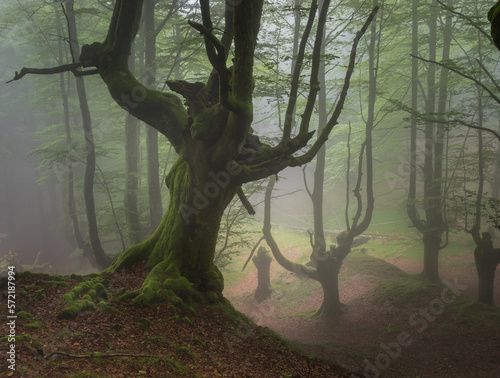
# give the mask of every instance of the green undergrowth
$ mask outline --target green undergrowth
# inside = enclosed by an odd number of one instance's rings
[[[174,306],[185,309],[192,312],[194,310],[192,306],[193,304],[201,301],[201,296],[199,292],[194,289],[192,284],[184,277],[177,272],[168,270],[168,262],[164,261],[156,265],[150,272],[144,282],[140,290],[126,293],[118,298],[118,300],[125,300],[132,299],[133,304],[140,307],[145,307],[154,302],[171,302]],[[209,300],[213,299],[210,296]]]
[[[43,348],[43,346],[38,340],[27,334],[19,334],[14,336],[16,348],[23,348],[29,351],[35,356],[40,354],[40,352]],[[0,339],[0,345],[4,350],[8,350],[7,346],[13,343],[11,336],[5,336]]]
[[[372,302],[377,305],[385,305],[388,301],[393,305],[397,307],[412,306],[416,309],[427,308],[431,310],[443,308],[448,314],[452,314],[455,320],[453,324],[448,323],[441,325],[441,331],[446,332],[455,332],[458,326],[462,324],[476,327],[484,331],[489,334],[496,334],[500,341],[500,309],[480,303],[475,299],[459,294],[456,288],[433,284],[420,279],[411,277],[407,278],[395,278],[382,281],[369,293]]]
[[[404,278],[409,276],[406,273],[396,266],[380,258],[355,250],[348,255],[344,261],[344,267],[350,270],[352,274],[359,274],[366,275],[381,279],[396,278]]]
[[[380,258],[389,259],[393,259],[402,258],[410,260],[415,260],[417,261],[422,259],[423,249],[421,238],[415,237],[408,237],[405,235],[386,235],[382,236],[376,235],[370,235],[371,239],[365,244],[363,246],[369,254]]]
[[[443,287],[439,285],[429,283],[423,280],[407,277],[409,278],[392,278],[379,282],[375,288],[371,292],[371,300],[374,304],[381,305],[389,301],[396,306],[403,306],[409,304],[419,303],[428,299],[439,297]]]
[[[447,310],[458,314],[458,323],[472,325],[481,328],[487,333],[491,335],[495,334],[500,342],[500,308],[489,306],[469,297],[462,296],[458,296],[455,301],[447,304]]]
[[[139,307],[145,307],[155,303],[169,302],[174,306],[192,313],[195,312],[194,308],[194,304],[200,302],[202,297],[192,286],[192,285],[185,277],[180,277],[175,279],[171,278],[166,279],[162,284],[149,282],[145,282],[141,290],[127,291],[115,299],[115,302],[132,300],[133,304]],[[213,301],[208,297],[207,302]]]
[[[108,306],[105,301],[108,297],[108,293],[104,285],[107,284],[107,280],[100,277],[96,277],[87,281],[83,281],[66,294],[64,294],[62,298],[66,305],[63,309],[58,312],[57,317],[60,319],[73,319],[81,313],[85,311],[92,311],[96,309],[96,305],[100,310],[106,310]]]
[[[26,296],[30,295],[36,299],[43,300],[46,295],[45,290],[51,286],[68,287],[76,280],[78,284],[61,297],[66,306],[57,313],[57,318],[71,320],[86,311],[119,311],[112,306],[112,302],[125,301],[130,301],[135,305],[141,307],[149,306],[153,303],[169,302],[173,308],[179,308],[194,314],[194,305],[198,303],[218,303],[220,299],[216,292],[199,293],[187,279],[174,272],[166,272],[161,262],[149,274],[140,290],[130,290],[122,288],[112,295],[106,287],[108,280],[99,274],[92,274],[84,277],[75,275],[67,276],[56,276],[44,274],[25,272],[21,273],[18,278],[37,279],[33,284],[21,285],[18,290],[20,296]],[[35,319],[31,319],[29,314],[21,312],[21,317],[26,317],[26,326],[33,328],[44,327]],[[17,310],[22,310],[19,306]]]

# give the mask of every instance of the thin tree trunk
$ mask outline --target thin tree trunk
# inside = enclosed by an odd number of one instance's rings
[[[313,210],[315,247],[320,248],[324,251],[326,250],[326,243],[324,234],[323,213],[324,183],[326,155],[326,143],[319,151],[316,157],[316,165],[314,175],[314,185],[311,197],[313,205]],[[318,130],[318,135],[322,132],[327,122],[328,117],[327,113],[326,96],[326,85],[325,62],[322,58],[319,68],[319,75],[320,88],[318,102],[319,123]],[[321,55],[325,56],[325,42],[324,40],[326,33],[323,33],[323,42],[321,48]],[[319,9],[321,9],[323,5],[323,1],[319,0]]]
[[[357,223],[361,215],[361,197],[358,195],[358,211],[354,217],[353,228],[340,234],[337,238],[337,246],[331,246],[329,251],[326,251],[326,242],[324,237],[323,216],[323,195],[326,149],[325,145],[318,151],[314,177],[314,188],[310,196],[313,203],[314,225],[314,242],[311,260],[316,269],[315,275],[309,277],[315,279],[321,284],[323,292],[323,302],[313,317],[320,318],[329,318],[340,315],[342,311],[339,292],[338,274],[343,261],[350,252],[354,237],[360,235],[369,225],[373,208],[373,193],[372,184],[373,178],[372,163],[371,132],[374,122],[374,107],[376,98],[375,51],[377,32],[377,27],[375,19],[371,25],[371,34],[369,52],[369,70],[370,74],[369,85],[369,115],[366,125],[366,139],[361,149],[358,169],[361,177],[363,156],[366,150],[367,182],[367,209],[363,221],[359,224]],[[320,86],[318,106],[319,110],[319,120],[318,135],[327,123],[325,70],[324,61],[320,61],[318,78]],[[320,55],[324,55],[324,43],[322,43]],[[359,191],[361,182],[359,179],[355,190]],[[270,195],[267,199],[266,207],[270,207]],[[320,13],[324,3],[319,1]],[[270,238],[266,235],[266,240],[269,244]],[[374,7],[378,6],[376,0],[374,0]],[[281,263],[275,253],[275,258]]]
[[[76,247],[81,250],[84,257],[88,259],[91,264],[95,266],[95,261],[92,249],[88,242],[85,241],[82,235],[76,211],[74,184],[74,173],[71,152],[72,138],[70,118],[70,112],[68,99],[69,93],[69,87],[66,89],[67,84],[69,84],[69,78],[67,83],[64,77],[65,73],[60,73],[59,76],[61,97],[62,101],[64,118],[64,124],[66,141],[66,145],[68,149],[68,154],[66,158],[67,176],[67,207],[72,226],[74,239],[76,243]],[[62,35],[63,35],[62,28],[59,18],[59,13],[56,9],[56,14],[58,18],[58,33],[61,37],[58,44],[59,50],[59,63],[63,64],[64,60],[63,56]]]
[[[440,283],[439,272],[439,252],[442,247],[442,235],[444,231],[442,184],[443,176],[442,168],[443,164],[444,138],[445,132],[444,128],[438,126],[428,119],[425,126],[425,140],[424,179],[424,203],[426,215],[426,223],[423,236],[424,250],[424,265],[422,276],[430,282]],[[426,113],[429,118],[433,118],[436,108],[436,65],[432,64],[428,66],[427,77],[427,94]],[[436,61],[437,41],[437,2],[433,0],[431,4],[431,9],[429,21],[429,60]],[[446,111],[447,98],[448,69],[442,68],[440,72],[439,91],[439,96],[437,100],[437,111],[439,115]],[[447,14],[444,30],[442,61],[449,60],[451,38],[451,15]]]
[[[438,199],[434,197],[435,193],[435,181],[437,178],[434,171],[435,153],[435,124],[430,120],[426,120],[425,129],[424,184],[424,204],[426,216],[426,225],[423,236],[424,252],[424,265],[422,275],[428,280],[432,282],[439,282],[438,262],[441,239],[439,204]],[[429,60],[436,61],[437,41],[437,4],[435,0],[430,1],[430,14],[428,23],[429,31],[429,40],[428,44],[429,52]],[[427,99],[425,109],[427,116],[431,119],[435,113],[436,99],[436,69],[435,65],[430,65],[427,69]]]
[[[341,308],[338,281],[338,274],[343,260],[334,260],[331,255],[326,253],[326,242],[324,233],[323,210],[325,165],[326,159],[326,143],[318,152],[316,159],[316,163],[314,175],[314,186],[313,191],[310,196],[313,204],[314,234],[314,251],[312,260],[316,267],[319,281],[322,287],[323,293],[323,299],[322,304],[314,316],[319,318],[322,317],[331,317],[340,314]],[[319,124],[318,129],[318,136],[322,131],[327,123],[326,86],[325,61],[322,58],[319,68],[319,73],[318,77],[320,84],[320,88],[318,102]],[[325,52],[325,43],[324,39],[327,33],[323,33],[323,42],[321,46],[321,55],[324,56]],[[323,5],[323,1],[319,1],[318,7],[321,11]]]
[[[93,189],[94,185],[95,169],[96,160],[95,147],[90,114],[83,77],[76,77],[76,87],[79,100],[87,154],[86,155],[86,163],[83,193],[84,195],[90,243],[92,248],[95,263],[104,269],[109,266],[110,260],[104,251],[100,241],[95,210],[95,205]],[[65,2],[67,15],[70,40],[70,46],[74,61],[79,61],[80,48],[78,42],[76,23],[73,7],[75,1],[69,0]]]
[[[418,75],[418,59],[412,59],[411,93],[411,107],[413,112],[410,116],[410,161],[409,184],[408,197],[406,209],[407,209],[407,214],[412,224],[418,231],[423,232],[425,227],[419,218],[416,206],[416,200],[417,144],[417,118],[416,114],[418,111],[418,84],[419,80]],[[412,55],[417,56],[418,54],[418,25],[419,21],[418,14],[418,0],[412,0]]]
[[[125,119],[125,157],[126,173],[125,196],[125,211],[127,226],[129,244],[136,244],[140,242],[142,238],[141,224],[139,215],[138,204],[139,174],[139,158],[140,136],[139,120],[127,112]],[[132,73],[134,72],[135,62],[135,42],[132,46],[132,53],[128,63]]]
[[[147,162],[147,176],[149,199],[150,221],[149,227],[151,234],[157,228],[161,221],[163,216],[163,210],[161,196],[159,170],[158,137],[158,132],[149,126],[146,130]],[[156,41],[154,17],[156,12],[154,10],[155,0],[145,0],[144,5],[145,52],[146,85],[151,87],[154,86],[156,78],[156,69],[155,65],[156,53]]]

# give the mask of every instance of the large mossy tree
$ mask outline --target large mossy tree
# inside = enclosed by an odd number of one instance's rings
[[[166,93],[148,88],[136,79],[129,69],[128,64],[132,44],[139,28],[144,0],[116,0],[106,40],[82,46],[80,62],[48,71],[24,69],[16,75],[16,79],[27,73],[47,73],[82,67],[96,69],[115,101],[129,113],[148,124],[168,139],[179,156],[165,180],[171,196],[168,208],[159,227],[147,240],[127,250],[113,262],[108,271],[116,271],[145,260],[150,272],[134,301],[139,305],[146,305],[156,299],[164,299],[174,293],[182,298],[197,297],[203,292],[211,301],[222,297],[223,276],[214,264],[214,256],[220,221],[226,207],[236,194],[249,207],[241,187],[245,183],[265,178],[291,166],[299,166],[311,161],[324,143],[336,123],[345,99],[354,65],[355,47],[351,56],[339,102],[333,115],[317,139],[308,146],[314,133],[309,126],[320,84],[317,80],[323,29],[326,22],[326,10],[317,15],[317,0],[312,1],[309,20],[304,32],[291,87],[289,109],[294,109],[306,48],[314,23],[317,27],[307,103],[298,132],[294,136],[288,116],[283,127],[281,142],[274,146],[263,145],[252,132],[254,79],[253,75],[254,57],[264,0],[226,1],[225,30],[215,29],[212,23],[210,0],[199,0],[202,22],[187,21],[204,37],[207,55],[214,70],[206,83],[190,83],[183,81],[171,81],[167,83],[173,93]],[[231,68],[227,64],[231,45],[233,53]]]

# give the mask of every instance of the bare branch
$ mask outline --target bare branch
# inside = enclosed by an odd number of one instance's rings
[[[334,126],[338,124],[338,120],[345,102],[350,84],[350,80],[354,69],[358,43],[362,36],[364,35],[375,16],[379,8],[377,5],[373,9],[362,28],[356,33],[351,50],[349,62],[344,80],[344,83],[339,98],[339,100],[331,117],[327,124],[311,148],[303,155],[296,158],[294,163],[291,166],[301,165],[312,160],[319,150],[328,139],[330,133]]]
[[[464,19],[474,27],[482,34],[494,45],[494,43],[492,37],[474,21],[471,18],[464,14],[457,11],[453,8],[451,7],[439,0],[436,0],[442,7],[451,13],[456,15]]]
[[[500,87],[496,80],[495,80],[491,74],[483,64],[480,59],[476,59],[476,61],[487,75],[491,81],[500,92]]]
[[[48,75],[65,72],[74,70],[83,66],[83,64],[79,62],[80,63],[74,63],[62,65],[56,67],[48,68],[29,68],[23,67],[20,72],[15,72],[15,77],[6,83],[22,79],[25,75],[29,74],[44,75]],[[94,70],[91,71],[94,72]]]
[[[350,200],[349,202],[350,186],[350,180],[349,173],[350,175],[351,145],[351,137],[352,131],[351,122],[349,122],[348,134],[347,139],[347,157],[346,180],[346,205],[344,214],[345,216],[346,225],[347,231],[350,231],[349,210]]]
[[[189,25],[198,31],[205,37],[205,42],[207,55],[211,64],[219,76],[219,95],[221,103],[224,107],[236,113],[242,110],[240,109],[230,95],[230,72],[226,66],[226,50],[224,46],[215,36],[209,28],[208,30],[205,26],[190,20],[188,21]],[[211,24],[206,19],[203,23]]]
[[[303,274],[309,278],[317,280],[318,276],[317,271],[301,264],[295,263],[287,259],[281,252],[271,233],[271,196],[276,180],[275,176],[271,176],[265,194],[264,222],[263,229],[263,233],[266,241],[271,250],[276,261],[284,268],[293,272]]]
[[[493,130],[489,128],[477,126],[466,122],[459,119],[444,120],[438,119],[430,119],[427,117],[422,116],[420,113],[413,111],[409,108],[404,110],[408,111],[407,112],[418,117],[418,118],[428,120],[431,122],[441,124],[459,124],[467,127],[473,129],[485,131],[491,133],[500,141],[500,134],[494,130]]]
[[[363,162],[363,157],[366,144],[366,140],[361,146],[361,149],[359,154],[358,163],[358,175],[356,185],[353,191],[355,197],[357,201],[357,210],[353,218],[352,227],[351,229],[355,229],[361,216],[362,208],[362,199],[360,193],[362,180]]]
[[[314,250],[315,246],[313,240],[313,233],[311,233],[308,229],[307,232],[309,235],[310,240],[310,244],[313,250]]]
[[[311,199],[312,199],[312,193],[307,183],[306,170],[307,165],[304,165],[302,168],[303,178],[304,184],[306,191]]]
[[[262,236],[257,243],[256,243],[251,251],[251,252],[243,267],[241,272],[243,272],[251,259],[256,249],[264,238],[264,236]]]
[[[320,89],[320,84],[318,80],[322,49],[321,48],[323,41],[327,15],[330,2],[329,0],[323,0],[318,21],[312,57],[310,79],[309,93],[308,93],[306,106],[303,113],[299,130],[300,135],[308,132],[311,118],[317,95]],[[323,85],[326,83],[320,83]]]
[[[425,59],[421,57],[410,54],[412,57],[423,61],[428,63],[432,63],[450,70],[463,77],[467,79],[472,81],[485,90],[496,102],[500,104],[500,98],[495,95],[491,90],[478,80],[473,77],[462,72],[445,64],[436,61]]]
[[[283,142],[291,137],[291,131],[293,115],[296,106],[299,83],[300,76],[302,69],[303,62],[308,39],[313,26],[317,7],[317,0],[313,0],[310,10],[308,21],[301,40],[298,53],[296,59],[296,61],[292,79],[288,105],[286,112],[283,137]]]
[[[255,210],[251,204],[243,191],[241,187],[239,187],[237,191],[237,194],[242,204],[250,215],[255,215]]]

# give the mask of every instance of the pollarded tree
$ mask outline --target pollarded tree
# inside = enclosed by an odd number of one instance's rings
[[[371,25],[371,33],[368,49],[369,82],[368,117],[366,121],[366,127],[365,140],[362,144],[359,157],[358,178],[356,185],[353,191],[357,203],[357,207],[351,224],[347,220],[346,229],[337,236],[337,245],[326,248],[323,225],[323,192],[325,169],[325,147],[321,148],[317,155],[314,176],[314,187],[311,192],[306,184],[307,191],[313,203],[314,227],[314,239],[310,233],[312,250],[311,261],[314,268],[292,262],[285,257],[281,252],[271,233],[271,195],[275,182],[274,176],[271,178],[266,192],[265,201],[263,234],[277,262],[286,269],[317,281],[321,284],[323,292],[323,300],[321,306],[313,316],[317,318],[329,318],[340,315],[342,311],[340,299],[338,275],[344,260],[351,251],[355,237],[361,235],[369,226],[374,208],[372,148],[372,131],[375,121],[376,79],[375,73],[378,65],[376,55],[380,32],[377,28],[375,20]],[[319,126],[320,130],[327,123],[326,94],[322,85],[319,97]],[[362,183],[363,169],[364,164],[366,164],[366,210],[363,209],[363,200],[360,192]],[[323,61],[319,70],[322,83],[326,81]],[[375,0],[373,6],[378,7],[377,1]],[[325,55],[322,49],[321,56]],[[366,163],[362,159],[366,158]]]
[[[135,78],[127,66],[132,43],[138,30],[144,1],[138,0],[116,0],[106,40],[81,47],[80,63],[49,70],[23,69],[15,78],[20,78],[28,73],[53,73],[81,67],[96,69],[115,101],[123,108],[167,137],[179,156],[165,180],[171,194],[168,208],[159,227],[148,239],[124,252],[108,269],[115,271],[144,260],[151,270],[134,302],[139,305],[146,305],[155,299],[164,299],[175,292],[184,298],[198,297],[197,292],[205,292],[210,300],[222,299],[223,277],[213,262],[220,221],[225,208],[236,194],[245,199],[240,185],[275,174],[289,166],[299,166],[310,161],[326,141],[330,132],[336,123],[346,97],[354,65],[357,42],[366,29],[373,15],[356,36],[340,98],[335,111],[322,132],[306,151],[297,152],[307,146],[315,132],[308,129],[319,86],[317,77],[320,58],[320,49],[329,0],[317,16],[317,0],[312,0],[308,23],[303,34],[290,94],[290,109],[294,108],[306,47],[314,22],[318,18],[308,100],[297,135],[292,135],[290,122],[285,121],[281,142],[274,146],[262,144],[252,133],[253,107],[252,98],[254,86],[253,69],[254,57],[264,0],[226,1],[225,28],[220,38],[212,23],[210,0],[199,0],[202,22],[188,21],[204,38],[208,57],[214,69],[206,83],[168,82],[169,88],[184,98],[187,108],[177,95],[147,88]],[[233,66],[228,68],[227,63],[231,44],[234,44]]]

